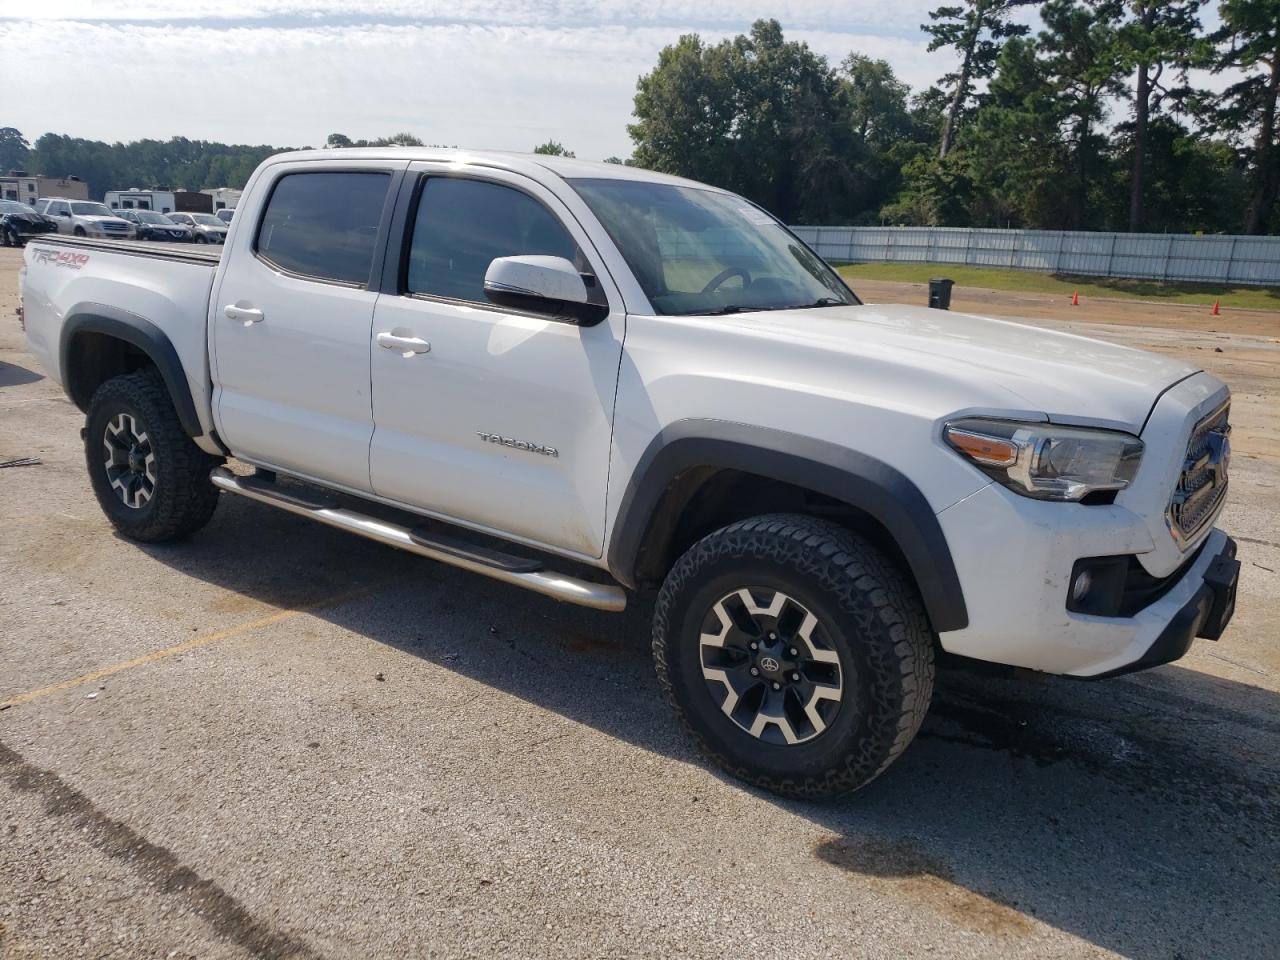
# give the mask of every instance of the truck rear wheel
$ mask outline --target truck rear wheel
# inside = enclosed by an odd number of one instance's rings
[[[203,527],[212,517],[219,495],[208,479],[209,471],[221,461],[199,449],[184,431],[162,377],[154,366],[105,381],[96,391],[90,403],[85,432],[86,461],[95,495],[108,518],[123,535],[146,543],[180,539]]]
[[[709,759],[742,780],[789,797],[822,798],[859,789],[877,776],[906,748],[920,727],[931,698],[934,673],[932,632],[916,589],[881,551],[859,536],[832,523],[801,515],[767,515],[733,524],[703,538],[677,561],[662,587],[655,610],[653,648],[659,683],[686,729]]]

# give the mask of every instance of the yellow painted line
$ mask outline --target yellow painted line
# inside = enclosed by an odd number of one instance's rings
[[[246,634],[267,626],[304,614],[316,609],[333,605],[373,592],[385,584],[378,585],[327,599],[301,607],[282,610],[263,618],[181,642],[133,659],[101,668],[67,680],[21,694],[0,702],[0,708],[22,705],[59,692],[99,680],[130,669],[159,661],[219,641]]]

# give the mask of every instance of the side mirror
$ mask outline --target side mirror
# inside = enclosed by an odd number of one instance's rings
[[[495,304],[536,313],[549,314],[584,326],[595,325],[608,315],[607,305],[588,303],[587,283],[572,262],[562,257],[535,255],[521,255],[493,259],[485,273],[484,288],[485,296]]]

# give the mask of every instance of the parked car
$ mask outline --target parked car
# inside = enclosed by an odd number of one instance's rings
[[[903,305],[863,304],[838,275],[768,212],[724,190],[636,168],[549,157],[423,148],[285,153],[262,163],[241,200],[245,223],[224,251],[119,251],[101,242],[63,239],[28,245],[22,291],[30,350],[82,411],[90,483],[105,514],[123,535],[146,542],[180,539],[208,523],[222,491],[568,602],[619,612],[632,596],[656,595],[652,645],[660,687],[702,752],[736,776],[784,795],[815,798],[861,787],[882,772],[913,739],[929,706],[937,652],[1093,680],[1179,659],[1198,636],[1217,640],[1231,619],[1240,567],[1232,538],[1216,526],[1228,488],[1230,391],[1216,377],[1183,360],[1007,321]],[[229,455],[258,469],[251,477],[222,466]]]
[[[223,208],[215,211],[214,215],[225,224],[229,226],[232,221],[234,214],[234,208]]]
[[[127,221],[122,219],[103,204],[90,201],[74,200],[63,198],[41,198],[36,205],[36,209],[56,222],[59,233],[85,237],[124,239],[134,239],[134,226]]]
[[[227,225],[215,216],[211,214],[199,213],[173,213],[168,215],[175,223],[189,227],[193,234],[194,242],[201,243],[220,244],[226,241]]]
[[[57,231],[57,223],[50,218],[44,216],[27,204],[11,200],[0,200],[0,245],[18,247],[28,239]]]
[[[153,211],[130,209],[116,211],[120,217],[134,224],[137,239],[144,240],[191,242],[193,238],[193,232],[190,227],[176,222],[168,216]]]

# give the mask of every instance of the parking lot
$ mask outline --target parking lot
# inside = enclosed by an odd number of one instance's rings
[[[0,469],[0,958],[463,957],[1127,957],[1136,960],[1275,957],[1280,927],[1280,313],[1212,318],[1177,307],[1070,313],[1021,295],[990,309],[1186,357],[1228,380],[1235,393],[1231,500],[1221,522],[1239,541],[1243,571],[1236,619],[1220,643],[1199,642],[1182,662],[1099,684],[944,668],[930,718],[906,755],[865,791],[831,804],[784,802],[718,774],[695,756],[657,693],[642,603],[618,617],[568,606],[389,549],[239,498],[224,497],[212,524],[183,545],[143,546],[114,536],[88,488],[78,434],[83,417],[34,364],[14,317],[20,250],[0,249],[0,461],[36,456],[38,465]],[[875,284],[867,300],[921,295],[904,285]]]

